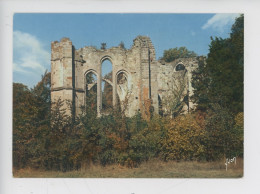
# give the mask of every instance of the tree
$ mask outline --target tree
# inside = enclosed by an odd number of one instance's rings
[[[192,87],[194,88],[193,92],[194,92],[193,96],[191,98],[195,104],[197,104],[196,110],[200,110],[205,112],[208,107],[210,97],[209,99],[208,87],[209,88],[210,79],[206,70],[206,64],[204,58],[205,57],[197,57],[198,61],[198,67],[192,74]]]
[[[235,123],[237,123],[237,127],[241,126],[239,122],[235,122],[232,113],[228,110],[222,107],[218,104],[214,104],[207,112],[205,123],[206,134],[207,138],[206,141],[207,153],[206,151],[207,160],[219,160],[225,158],[230,158],[236,156],[241,156],[241,142],[243,141],[243,137],[241,140],[241,130],[237,130]],[[238,115],[237,120],[240,119]],[[243,144],[242,142],[242,148]]]
[[[51,73],[46,71],[45,72],[42,76],[42,78],[41,80],[31,91],[34,96],[36,100],[36,105],[39,110],[39,114],[38,117],[39,121],[42,121],[50,116],[50,112],[51,98],[51,89],[50,91],[51,83]]]
[[[107,45],[105,44],[107,43],[101,43],[101,49],[104,50],[105,50]]]
[[[207,139],[206,145],[207,149],[206,155],[208,160],[216,160],[225,157],[243,156],[243,57],[244,53],[243,48],[244,33],[243,15],[242,15],[236,19],[236,20],[232,27],[230,37],[225,39],[219,38],[211,38],[210,51],[205,63],[200,59],[198,69],[193,72],[192,79],[192,85],[194,89],[193,101],[197,104],[197,110],[203,110],[206,114],[206,123],[205,127],[206,131]]]
[[[50,96],[50,74],[46,71],[41,80],[34,88],[30,90],[25,85],[18,83],[13,83],[13,159],[14,157],[13,163],[14,167],[22,167],[26,166],[37,167],[44,165],[44,159],[46,152],[45,153],[46,136],[50,127],[50,105],[51,101]]]
[[[125,49],[125,46],[123,41],[121,41],[119,45],[120,48]]]
[[[195,57],[198,55],[195,52],[191,51],[190,51],[185,47],[175,47],[177,48],[172,48],[168,50],[164,50],[164,53],[162,58],[161,59],[167,62],[171,62],[175,60],[175,59],[182,58]]]
[[[35,105],[35,99],[30,90],[25,85],[18,83],[13,83],[13,166],[17,168],[21,168],[28,164],[32,156],[32,150],[34,146],[35,141],[33,141],[35,137],[35,129],[38,112],[37,108]]]
[[[170,120],[166,126],[166,133],[162,140],[162,156],[164,160],[178,160],[176,161],[183,160],[197,160],[204,159],[205,155],[205,147],[204,143],[206,139],[204,120],[192,114],[184,114],[186,115],[181,115],[172,120]]]
[[[193,74],[192,81],[192,85],[194,89],[194,93],[193,100],[198,104],[198,108],[206,109],[209,108],[211,103],[216,103],[224,108],[228,108],[233,113],[243,112],[243,44],[243,15],[241,15],[236,21],[232,27],[232,32],[229,38],[225,39],[219,38],[211,38],[210,51],[206,60],[206,64],[200,63],[198,68]]]

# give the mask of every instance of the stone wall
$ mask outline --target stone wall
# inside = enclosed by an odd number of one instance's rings
[[[159,69],[157,77],[158,83],[158,94],[161,102],[160,103],[161,114],[166,115],[171,114],[170,105],[171,107],[174,102],[178,103],[185,102],[182,109],[183,113],[188,112],[196,107],[189,98],[193,95],[193,89],[191,84],[192,72],[194,70],[198,67],[198,61],[196,57],[194,58],[183,58],[177,59],[170,63],[160,62]]]
[[[74,114],[80,114],[80,107],[84,106],[86,101],[86,93],[89,88],[96,84],[97,88],[97,112],[100,116],[102,112],[102,80],[111,85],[113,89],[113,106],[117,106],[118,101],[122,107],[127,101],[126,116],[134,116],[137,112],[141,112],[144,116],[148,114],[152,111],[156,114],[163,111],[163,114],[168,114],[169,110],[167,103],[168,97],[174,97],[173,91],[178,89],[178,85],[185,86],[181,95],[182,101],[188,91],[188,95],[192,95],[191,80],[191,71],[196,68],[198,63],[195,58],[183,59],[179,59],[169,63],[160,62],[156,60],[155,49],[149,37],[143,36],[139,36],[133,40],[133,46],[129,49],[125,49],[119,46],[106,49],[98,49],[89,46],[76,50],[68,38],[63,38],[60,42],[56,41],[52,43],[51,72],[51,99],[54,103],[58,99],[71,101],[73,106]],[[112,64],[112,80],[107,80],[102,77],[101,67],[104,60],[109,60]],[[86,77],[90,72],[97,76],[97,81],[91,85],[86,82]],[[176,71],[176,67],[181,64],[186,68]],[[183,109],[186,111],[193,106],[189,105]],[[118,81],[119,74],[123,79]]]

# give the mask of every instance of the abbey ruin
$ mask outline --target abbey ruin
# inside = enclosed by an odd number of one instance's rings
[[[51,99],[53,103],[59,99],[71,101],[75,115],[79,114],[83,106],[94,109],[99,116],[105,113],[105,106],[102,99],[104,99],[104,87],[110,88],[111,94],[109,98],[113,107],[118,105],[123,109],[124,107],[126,116],[132,116],[139,112],[144,115],[151,111],[155,114],[167,115],[172,114],[172,110],[177,103],[183,103],[182,110],[187,112],[194,107],[188,96],[192,96],[191,73],[198,65],[198,60],[195,58],[187,58],[177,59],[169,64],[156,59],[155,50],[150,38],[145,36],[139,36],[133,40],[133,44],[130,49],[126,49],[121,45],[107,49],[103,48],[99,49],[89,46],[76,50],[69,38],[63,38],[60,42],[54,41],[51,46],[52,51],[51,56]],[[109,76],[102,75],[102,63],[108,59],[112,65],[112,71]],[[87,106],[86,103],[90,97],[90,93],[94,98],[95,104]]]

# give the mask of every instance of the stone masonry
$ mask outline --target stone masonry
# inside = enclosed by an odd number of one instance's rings
[[[53,103],[59,99],[72,101],[73,111],[75,115],[80,113],[81,107],[85,105],[87,96],[86,95],[87,90],[95,85],[97,86],[96,98],[97,100],[97,113],[100,117],[102,113],[102,80],[112,86],[113,106],[117,106],[118,101],[122,107],[124,102],[127,102],[126,116],[132,116],[139,112],[143,115],[147,115],[147,110],[152,110],[154,114],[160,114],[164,115],[171,114],[171,102],[175,100],[179,96],[181,101],[192,95],[191,78],[191,72],[198,66],[198,62],[196,58],[190,58],[178,59],[170,63],[156,60],[155,51],[154,47],[149,37],[143,36],[139,36],[133,40],[133,44],[130,49],[126,49],[119,46],[106,49],[99,49],[89,46],[76,50],[69,38],[63,38],[60,42],[56,41],[52,42],[51,47],[52,51],[51,56],[51,99]],[[112,80],[108,80],[102,77],[101,67],[104,60],[109,60],[112,64]],[[86,82],[86,76],[90,73],[94,74],[98,80],[91,85]],[[189,111],[194,106],[189,99],[183,108],[184,111]],[[119,74],[125,81],[118,80]]]

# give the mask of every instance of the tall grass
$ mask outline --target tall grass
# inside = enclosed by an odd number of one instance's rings
[[[50,178],[115,178],[238,178],[243,177],[243,159],[238,158],[236,164],[233,163],[228,165],[228,170],[226,171],[225,165],[225,161],[208,162],[186,161],[180,162],[172,161],[164,162],[160,160],[154,159],[147,162],[142,163],[138,168],[128,168],[128,167],[115,164],[109,165],[105,167],[100,165],[89,165],[77,171],[64,172],[58,171],[46,171],[34,169],[26,168],[27,169],[14,170],[13,173],[14,177],[27,177]]]

